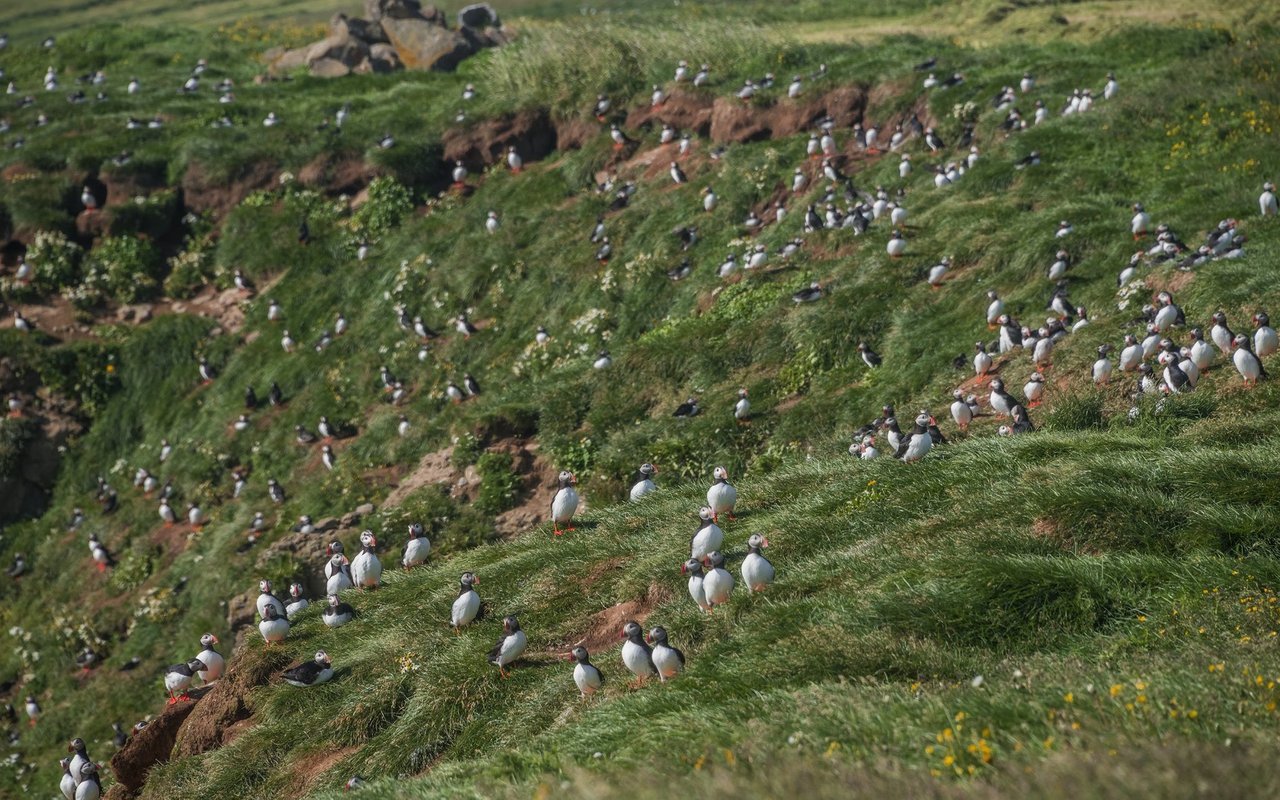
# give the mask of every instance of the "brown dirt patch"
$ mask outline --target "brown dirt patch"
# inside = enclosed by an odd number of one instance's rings
[[[291,774],[290,781],[284,796],[294,798],[307,796],[313,791],[320,790],[319,779],[341,761],[358,750],[358,746],[353,745],[341,748],[328,748],[307,755],[297,760]]]
[[[298,173],[298,181],[305,186],[317,188],[329,193],[353,195],[365,188],[380,173],[377,168],[359,158],[340,158],[323,153],[301,168]]]
[[[222,747],[253,724],[249,721],[252,713],[247,697],[254,688],[265,685],[278,673],[291,663],[290,656],[282,650],[238,648],[228,660],[228,667],[222,679],[215,683],[192,710],[169,744],[175,756],[184,757],[197,755]]]
[[[274,185],[277,179],[277,167],[273,164],[264,160],[241,165],[229,179],[219,180],[210,175],[204,166],[197,162],[191,162],[182,178],[181,185],[185,206],[196,212],[211,212],[216,216],[223,216],[254,191]]]
[[[556,121],[555,126],[557,141],[557,149],[562,151],[581,148],[587,141],[600,134],[600,125],[593,120],[579,119]]]
[[[471,127],[449,129],[442,138],[445,160],[449,163],[459,159],[472,171],[479,171],[491,164],[504,160],[508,147],[514,145],[526,164],[546,158],[557,148],[557,129],[546,109],[522,111],[482,121]]]
[[[658,106],[646,105],[631,110],[625,120],[625,127],[630,130],[660,127],[665,124],[669,124],[678,131],[688,131],[698,136],[707,136],[711,129],[711,121],[714,98],[706,95],[688,93],[676,90],[672,92],[663,104]]]
[[[720,97],[715,100],[711,116],[710,138],[717,143],[747,142],[786,137],[811,129],[819,120],[829,116],[838,128],[843,129],[862,119],[867,105],[867,87],[863,85],[851,85],[835,89],[817,98],[802,102],[786,100],[764,108],[746,104],[734,98]]]
[[[509,453],[513,459],[513,468],[521,477],[521,492],[523,499],[519,505],[500,514],[495,518],[494,527],[501,536],[508,537],[515,536],[549,520],[552,500],[558,488],[558,472],[552,464],[538,454],[538,443],[531,440],[505,439],[488,448],[492,452]]]
[[[179,730],[197,707],[207,692],[203,688],[189,692],[192,699],[169,706],[147,726],[133,735],[122,749],[115,753],[110,761],[111,770],[119,784],[125,788],[129,796],[135,795],[141,789],[150,770],[156,764],[169,760]]]
[[[572,635],[558,648],[552,647],[554,654],[559,655],[577,645],[583,645],[591,654],[602,653],[618,645],[621,641],[621,630],[627,622],[633,620],[643,625],[656,606],[669,599],[670,593],[668,589],[655,583],[650,585],[644,598],[619,603],[595,613],[585,623],[579,635]]]
[[[1151,290],[1153,302],[1156,295],[1163,290],[1175,295],[1193,282],[1196,274],[1192,271],[1182,271],[1178,270],[1164,275],[1152,273],[1145,278],[1148,288]]]
[[[425,455],[414,469],[404,476],[382,503],[383,507],[394,507],[400,505],[415,491],[429,485],[452,485],[458,474],[451,462],[453,447],[447,447],[441,450]]]

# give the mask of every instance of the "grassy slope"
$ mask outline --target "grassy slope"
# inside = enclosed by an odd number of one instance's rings
[[[266,510],[262,480],[277,474],[292,493],[279,519],[341,512],[380,492],[370,473],[413,460],[489,417],[541,412],[537,435],[559,463],[584,468],[593,508],[619,495],[635,462],[652,457],[673,492],[642,507],[600,510],[575,538],[552,542],[544,533],[470,551],[483,521],[466,508],[435,533],[440,559],[359,603],[366,620],[334,634],[310,620],[289,645],[298,655],[324,645],[345,672],[315,697],[275,687],[254,696],[260,724],[224,751],[164,768],[149,791],[156,796],[277,795],[298,789],[293,763],[347,747],[318,790],[357,771],[372,777],[436,768],[415,787],[451,795],[480,780],[483,793],[524,792],[546,773],[627,783],[646,766],[735,762],[713,781],[679,769],[689,787],[712,794],[743,769],[801,770],[810,765],[879,764],[894,786],[916,786],[949,755],[1007,782],[1055,750],[1145,752],[1146,741],[1254,742],[1273,720],[1276,611],[1262,591],[1277,582],[1270,514],[1253,500],[1272,494],[1274,389],[1242,394],[1231,373],[1209,374],[1200,393],[1124,426],[1124,392],[1062,391],[1035,417],[1058,430],[1010,442],[977,435],[913,469],[831,458],[883,402],[941,407],[956,379],[948,362],[983,333],[976,298],[994,286],[1027,321],[1037,319],[1056,219],[1077,221],[1073,297],[1092,308],[1096,324],[1061,349],[1053,375],[1083,375],[1098,342],[1115,341],[1132,312],[1113,312],[1113,274],[1128,255],[1126,206],[1137,198],[1191,241],[1221,216],[1251,214],[1266,137],[1244,115],[1276,121],[1269,34],[1233,43],[1215,31],[1139,30],[1091,47],[1007,45],[972,51],[911,38],[868,49],[778,49],[788,71],[829,61],[836,76],[908,81],[902,66],[936,49],[965,66],[972,83],[955,98],[979,102],[1032,63],[1051,102],[1115,67],[1125,80],[1123,97],[1087,119],[1062,120],[997,145],[990,113],[978,127],[984,159],[960,185],[936,194],[920,169],[908,180],[912,259],[888,263],[883,225],[861,240],[813,236],[798,267],[730,287],[702,314],[736,221],[801,159],[803,140],[734,148],[722,168],[695,158],[693,186],[672,190],[660,174],[609,227],[619,251],[606,289],[582,237],[601,204],[590,196],[565,200],[609,154],[602,141],[517,177],[491,173],[468,203],[408,221],[378,243],[372,265],[353,264],[349,236],[316,199],[295,192],[229,221],[215,257],[265,280],[290,265],[275,288],[296,337],[310,342],[338,306],[346,310],[354,332],[325,354],[283,358],[259,300],[249,310],[258,341],[241,348],[196,320],[166,319],[114,339],[124,385],[68,466],[53,514],[6,531],[6,547],[33,553],[42,592],[9,593],[0,621],[32,630],[43,664],[6,656],[7,673],[31,672],[49,718],[24,739],[24,759],[47,763],[64,736],[83,732],[85,701],[103,710],[99,726],[154,710],[159,690],[150,674],[205,629],[222,630],[220,601],[244,588],[253,561],[232,553],[253,510]],[[181,445],[169,473],[189,497],[226,498],[230,464],[251,464],[259,480],[245,501],[215,506],[213,526],[175,561],[150,545],[155,508],[126,492],[121,514],[99,526],[140,583],[88,584],[90,596],[167,587],[189,574],[188,590],[162,602],[171,619],[137,619],[126,641],[115,632],[132,618],[132,601],[84,619],[82,545],[57,527],[72,505],[87,505],[93,476],[117,463],[151,465],[161,435]],[[736,599],[727,616],[696,615],[675,572],[705,476],[718,461],[740,475],[747,515],[729,534],[739,548],[747,530],[769,531],[782,579],[768,596]],[[615,652],[597,654],[612,681],[606,697],[579,708],[559,653],[601,608],[650,594],[662,600],[654,613],[691,657],[691,674],[671,687],[626,693]],[[197,142],[194,125],[157,137],[152,156],[174,175],[194,150],[215,167],[257,153],[296,168],[328,144],[306,134],[313,119],[335,104],[330,84],[305,81],[241,93],[245,121],[282,107],[293,122],[276,137],[236,131],[231,142]],[[456,640],[441,625],[455,575],[476,568],[495,612],[518,611],[532,638],[530,666],[500,685],[480,657],[495,634],[492,620]],[[1212,265],[1177,295],[1193,320],[1224,306],[1234,321],[1280,297],[1262,266],[1275,257],[1275,226],[1250,225],[1250,259]],[[384,292],[412,298],[438,327],[461,306],[500,323],[469,342],[441,344],[425,370],[393,325]],[[495,58],[454,77],[362,80],[353,123],[368,138],[398,120],[383,98],[407,102],[510,67]],[[73,680],[63,668],[79,641],[56,624],[31,624],[41,606],[108,637],[111,666],[139,654],[149,666],[126,679]],[[290,427],[323,414],[358,422],[362,432],[332,476],[291,444]],[[711,178],[723,202],[693,256],[699,273],[677,286],[661,274],[677,257],[668,230],[690,218],[698,185]],[[245,384],[280,380],[293,402],[251,437],[227,437]],[[415,436],[395,438],[393,411],[378,407],[374,352],[415,383]],[[181,80],[180,46],[150,43],[113,75],[140,69],[157,86]],[[586,367],[602,336],[566,324],[603,308],[618,369],[602,377]],[[122,148],[122,131],[91,131],[69,110],[62,131],[81,131],[86,162]],[[443,383],[469,369],[489,391],[460,410],[441,403]],[[751,428],[730,430],[723,412],[744,383],[761,413]],[[944,252],[966,269],[939,293],[921,285],[922,271]],[[790,309],[789,291],[815,278],[834,279],[832,296],[814,308]],[[424,148],[452,110],[438,103],[400,139]],[[715,414],[673,426],[669,407],[696,388]],[[192,390],[192,353],[203,350],[225,370],[210,389]],[[546,365],[521,354],[539,322],[558,336]],[[379,531],[439,506],[421,496],[376,520]],[[850,350],[864,336],[886,355],[886,367],[871,376]],[[304,207],[318,239],[304,252],[286,245]],[[855,176],[860,186],[898,183],[887,160]],[[1032,148],[1048,154],[1044,168],[1023,174],[1008,165]],[[630,87],[662,78],[671,59],[660,53]],[[30,149],[67,159],[67,145],[30,134]],[[486,208],[503,210],[504,231],[487,238],[480,225]],[[796,234],[799,214],[761,238],[772,246]],[[980,737],[994,750],[994,770],[966,751]],[[1031,371],[1024,356],[1005,369],[1014,387]],[[42,56],[30,50],[17,65],[37,78]],[[784,414],[771,409],[799,390],[799,403]],[[938,96],[932,110],[945,118],[953,98]],[[960,744],[933,740],[949,726]],[[399,672],[407,651],[417,669]]]

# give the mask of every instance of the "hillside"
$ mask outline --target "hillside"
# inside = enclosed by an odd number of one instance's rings
[[[334,797],[358,774],[369,797],[958,796],[1259,796],[1275,790],[1280,561],[1274,521],[1280,389],[1267,379],[1250,388],[1220,352],[1191,392],[1134,394],[1136,378],[1117,366],[1125,334],[1146,338],[1145,308],[1167,290],[1186,316],[1165,334],[1182,346],[1221,309],[1236,333],[1254,334],[1253,314],[1278,308],[1279,223],[1258,213],[1280,115],[1275,30],[1248,7],[1214,19],[1183,6],[1106,3],[1017,7],[801,3],[790,15],[764,4],[607,5],[596,19],[554,2],[500,6],[518,41],[464,61],[457,72],[262,79],[268,48],[300,46],[324,32],[288,4],[246,21],[235,4],[162,32],[129,21],[156,3],[96,10],[123,24],[69,24],[49,53],[36,20],[17,24],[0,61],[20,91],[0,100],[11,128],[1,136],[0,390],[23,401],[23,414],[0,421],[0,564],[24,554],[25,575],[0,581],[0,687],[14,710],[0,793],[52,795],[68,739],[83,736],[95,761],[112,760],[112,723],[150,722],[102,773],[113,798]],[[1002,436],[988,379],[973,375],[974,342],[990,342],[988,291],[1032,330],[1050,315],[1057,250],[1069,252],[1064,288],[1089,321],[1056,341],[1031,431]],[[725,466],[741,500],[723,546],[735,577],[750,533],[767,534],[777,582],[706,615],[689,598],[680,569],[715,467]],[[337,538],[353,556],[364,528],[379,538],[383,588],[343,593],[360,616],[337,630],[320,622],[326,543]],[[688,660],[679,679],[634,688],[618,654],[623,623],[664,626]],[[948,440],[913,465],[891,459],[883,430],[874,461],[849,455],[850,440],[892,404],[905,432],[925,408]],[[874,202],[878,186],[905,209],[906,255],[891,259],[889,213],[866,227],[805,231],[805,210]],[[229,676],[166,711],[162,669],[195,655],[206,631],[221,638]],[[282,645],[265,647],[252,608],[258,580],[304,584],[312,601]],[[1139,247],[1129,230],[1136,202],[1189,248],[1168,261],[1148,254],[1119,287],[1116,279]],[[517,615],[530,644],[505,681],[484,659],[509,613]],[[553,535],[549,508],[560,470],[574,472],[584,501],[572,533]],[[448,610],[464,571],[481,576],[482,619],[455,635]],[[334,680],[302,690],[276,676],[322,649],[333,658]],[[583,642],[606,677],[601,693],[579,700],[567,651]],[[1227,218],[1244,238],[1239,254],[1179,266]],[[993,369],[1019,399],[1035,367],[1030,348],[998,354]],[[839,183],[805,150],[823,117],[832,120]],[[170,487],[178,524],[166,527],[135,476],[140,468]],[[407,526],[418,521],[433,543],[426,566],[397,568]],[[871,152],[854,143],[854,123],[910,134],[898,150]],[[1012,133],[995,97],[1027,72],[1036,82],[1012,101],[1029,123]],[[322,416],[336,427],[333,469],[295,430],[317,431]],[[962,432],[948,411],[954,390],[975,394],[981,414]],[[625,503],[641,463],[657,464],[657,495]],[[101,69],[109,99],[72,104],[63,98]],[[713,65],[706,87],[671,81],[679,60]],[[937,58],[936,76],[963,73],[961,84],[925,89],[915,65]],[[1090,372],[1102,343],[1113,346],[1114,380],[1095,387]],[[962,162],[977,154],[952,184],[937,188],[932,167]],[[691,135],[689,154],[658,140],[663,122]],[[1096,98],[1088,113],[1059,113],[1080,87]],[[208,61],[198,92],[177,92],[199,57]],[[95,533],[114,563],[98,571],[85,544]],[[776,81],[745,102],[734,95],[769,71]],[[470,374],[481,390],[458,403],[447,392]],[[751,400],[749,420],[733,419],[740,388]],[[599,92],[612,101],[603,123],[590,114]],[[29,694],[43,709],[34,727],[22,712]],[[208,518],[200,528],[181,521],[191,503]],[[926,278],[945,256],[950,265],[935,289]],[[884,359],[872,369],[858,353],[863,342]],[[451,185],[454,158],[466,165],[465,186]],[[39,89],[51,60],[62,86]],[[508,145],[524,155],[523,170],[506,167]],[[221,80],[234,83],[234,103],[218,103]],[[934,153],[911,119],[943,139]],[[598,220],[613,250],[599,259]],[[744,269],[758,243],[768,263]],[[304,514],[323,532],[292,531]],[[702,413],[672,416],[690,398]]]

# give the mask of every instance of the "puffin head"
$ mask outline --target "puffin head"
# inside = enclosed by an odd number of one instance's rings
[[[408,532],[411,538],[418,538],[423,535],[424,529],[420,522],[411,522],[408,527]]]
[[[713,471],[713,478],[716,480],[727,480],[729,476],[727,470],[722,466],[716,466]]]
[[[209,668],[200,658],[192,658],[187,664],[188,668],[193,672],[205,671]]]
[[[321,650],[315,653],[314,658],[314,662],[324,667],[331,667],[331,659],[325,651]]]
[[[1256,325],[1260,326],[1269,326],[1269,316],[1264,312],[1256,312],[1253,318]]]
[[[657,626],[651,630],[648,636],[648,641],[659,645],[666,646],[668,641],[667,633],[662,626]]]
[[[261,593],[270,593],[272,588],[270,580],[262,579],[259,583],[259,588]]]
[[[1233,341],[1233,347],[1237,349],[1243,348],[1248,349],[1249,340],[1247,335],[1243,334],[1237,334]]]
[[[927,428],[933,423],[933,420],[927,411],[922,410],[919,415],[915,419],[915,423],[918,427]]]
[[[574,647],[568,656],[569,660],[575,661],[581,664],[585,664],[589,663],[589,654],[587,649],[580,645]]]
[[[697,576],[701,574],[702,566],[701,562],[694,558],[689,558],[681,567],[681,573]]]
[[[477,576],[470,572],[464,572],[461,576],[460,581],[463,586],[470,587],[480,582],[478,576]]]
[[[97,765],[90,761],[86,761],[80,768],[81,777],[85,779],[90,779],[97,774],[98,770]]]
[[[757,534],[753,534],[749,537],[748,544],[749,548],[754,549],[767,548],[769,544],[767,537]]]
[[[364,530],[360,536],[360,541],[363,547],[368,548],[372,548],[377,546],[377,541],[375,536],[371,530]]]
[[[636,641],[640,639],[643,635],[643,631],[639,624],[633,620],[628,622],[622,627],[621,638]]]
[[[268,604],[264,607],[262,617],[263,621],[272,621],[278,619],[278,615],[273,604]]]
[[[708,506],[702,506],[699,511],[699,517],[701,521],[706,522],[712,520],[714,515],[712,509]]]
[[[200,642],[202,646],[207,648],[213,645],[217,645],[219,643],[219,639],[212,633],[207,633],[201,636]]]
[[[83,753],[86,748],[86,744],[82,738],[76,737],[70,741],[68,748],[68,752],[77,753]]]
[[[577,482],[576,476],[571,471],[563,470],[559,473],[558,480],[561,487],[569,487]]]
[[[1012,430],[1009,426],[1005,425],[1001,425],[997,432],[999,436],[1008,436],[1012,434]]]
[[[1004,387],[1004,383],[1001,379],[997,377],[991,381],[991,387],[993,391],[1003,391]]]
[[[344,550],[342,543],[338,540],[334,540],[329,543],[326,548],[326,553],[329,555],[341,555]]]
[[[503,621],[503,627],[505,635],[510,635],[520,631],[521,629],[518,621],[515,615],[507,615]]]
[[[657,469],[653,464],[646,462],[639,467],[639,473],[647,478],[657,473]]]

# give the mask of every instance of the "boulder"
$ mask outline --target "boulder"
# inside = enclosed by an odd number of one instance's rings
[[[398,54],[392,45],[385,43],[377,43],[370,46],[370,60],[372,71],[377,72],[388,72],[398,70],[404,67]]]
[[[345,76],[351,73],[352,69],[342,62],[338,60],[330,58],[323,58],[313,62],[309,68],[310,74],[316,77],[332,78]]]
[[[273,60],[268,62],[269,72],[275,76],[306,66],[309,47],[303,47],[285,51]]]
[[[364,0],[365,17],[372,22],[379,22],[386,19],[420,19],[436,22],[443,26],[445,22],[444,15],[434,5],[428,5],[424,8],[418,0]]]
[[[467,27],[478,28],[500,25],[498,13],[487,3],[477,3],[464,7],[458,11],[458,25]]]
[[[365,503],[356,507],[355,512],[362,516],[368,516],[375,513],[376,507],[371,503]]]
[[[315,43],[308,48],[306,62],[314,67],[315,62],[325,59],[335,60],[347,67],[353,67],[369,57],[369,45],[360,39],[347,36],[330,36],[325,39]]]
[[[409,19],[385,17],[381,21],[383,28],[405,67],[409,69],[422,70],[450,71],[474,52],[474,47],[463,33],[449,30],[428,20],[417,18]]]
[[[330,36],[340,38],[353,38],[358,39],[368,44],[383,43],[387,42],[385,33],[377,22],[359,18],[353,18],[339,12],[330,20]]]

